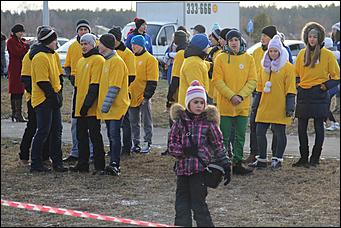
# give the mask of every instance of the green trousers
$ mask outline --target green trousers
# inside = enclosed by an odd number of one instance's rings
[[[223,134],[224,142],[225,147],[228,148],[228,140],[230,136],[231,130],[233,123],[235,126],[235,139],[233,145],[233,163],[238,163],[242,161],[243,159],[243,151],[245,140],[245,136],[248,119],[248,117],[246,116],[237,116],[235,117],[221,116],[221,119],[220,128]]]

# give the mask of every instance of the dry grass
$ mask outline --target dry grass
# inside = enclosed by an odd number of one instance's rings
[[[154,149],[150,155],[137,155],[122,161],[122,174],[119,178],[111,176],[94,176],[90,174],[76,174],[72,173],[56,174],[30,174],[26,168],[17,165],[17,154],[19,150],[19,141],[1,138],[1,198],[9,200],[73,209],[114,216],[170,224],[174,223],[175,182],[176,178],[172,170],[174,159],[171,157],[158,155],[161,151]],[[260,171],[256,170],[253,175],[244,177],[234,176],[231,182],[228,186],[221,185],[215,190],[210,189],[207,200],[214,222],[216,226],[340,226],[340,163],[336,160],[323,160],[319,168],[292,168],[293,158],[286,158],[282,170],[274,172],[269,169]],[[87,219],[28,211],[6,207],[1,207],[1,226],[120,226],[120,224]],[[63,145],[63,152],[69,151],[71,145]]]

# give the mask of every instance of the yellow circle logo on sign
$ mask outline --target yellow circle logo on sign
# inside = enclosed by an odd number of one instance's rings
[[[215,14],[218,10],[218,8],[217,4],[214,4],[213,7],[213,11]]]

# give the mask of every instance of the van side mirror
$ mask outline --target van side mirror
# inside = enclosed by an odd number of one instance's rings
[[[159,45],[166,46],[167,42],[167,38],[165,37],[161,37],[161,41],[160,39]]]

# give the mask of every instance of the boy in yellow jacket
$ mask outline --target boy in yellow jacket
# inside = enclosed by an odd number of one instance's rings
[[[64,65],[65,74],[68,76],[71,83],[74,87],[77,64],[79,60],[82,56],[82,48],[80,44],[80,38],[85,34],[91,32],[91,28],[88,21],[84,19],[77,21],[76,30],[77,34],[76,41],[73,42],[68,49]],[[74,113],[75,111],[73,106],[72,108],[71,124],[72,142],[72,146],[71,151],[68,157],[63,160],[64,162],[68,162],[72,163],[78,160],[78,145],[77,136],[76,132],[77,118],[75,118]],[[90,141],[90,149],[91,157],[93,157],[93,147]],[[74,91],[72,100],[74,100]]]
[[[107,126],[108,136],[110,143],[110,164],[106,168],[107,174],[120,175],[120,166],[121,144],[121,134],[120,129],[122,120],[128,109],[130,102],[128,92],[128,70],[123,60],[118,55],[115,50],[115,36],[111,34],[105,34],[100,37],[99,51],[105,58],[100,81],[98,101],[97,116],[98,119],[104,120]]]
[[[134,145],[131,151],[137,153],[141,152],[144,153],[149,153],[151,148],[152,140],[152,128],[151,103],[150,98],[154,95],[158,80],[159,76],[158,61],[145,49],[146,42],[143,36],[137,35],[131,39],[132,48],[136,58],[135,61],[136,73],[136,77],[129,87],[129,91],[131,95],[131,102],[129,111],[129,115],[132,131],[133,141]],[[141,149],[140,144],[140,117],[141,113],[143,119],[145,136],[144,138],[145,144]]]
[[[126,47],[124,43],[121,41],[122,37],[122,34],[121,29],[119,26],[115,26],[111,29],[110,29],[108,33],[110,33],[114,35],[116,39],[115,40],[115,49],[117,53],[123,60],[127,67],[128,71],[128,86],[130,85],[133,80],[134,80],[136,75],[135,64],[135,56],[130,49]],[[132,147],[132,143],[131,128],[129,118],[129,112],[127,111],[123,119],[122,124],[123,138],[123,142],[121,154],[124,156],[125,155],[130,155],[130,151]]]
[[[80,42],[83,52],[83,57],[78,61],[77,65],[75,83],[75,95],[76,99],[75,104],[75,116],[77,119],[77,135],[79,156],[76,166],[70,168],[71,171],[78,172],[89,172],[89,157],[90,153],[89,144],[89,134],[94,148],[94,161],[95,173],[104,174],[104,168],[105,164],[103,138],[102,140],[100,120],[96,118],[99,88],[99,84],[103,65],[105,61],[103,57],[99,53],[96,47],[96,37],[89,32],[81,37]]]
[[[61,114],[60,109],[62,105],[62,82],[59,77],[61,73],[60,61],[58,54],[54,51],[57,46],[57,35],[55,31],[49,28],[41,30],[38,36],[38,40],[40,44],[30,51],[30,58],[32,61],[31,67],[32,85],[32,91],[31,102],[36,114],[37,126],[37,130],[34,136],[32,145],[31,166],[31,172],[47,172],[51,170],[42,164],[42,150],[44,144],[50,134],[50,154],[54,171],[59,172],[64,172],[69,170],[63,166],[61,145],[62,125]]]
[[[213,71],[213,82],[215,87],[218,92],[217,99],[217,104],[221,117],[221,129],[223,133],[225,146],[227,147],[228,141],[232,124],[235,124],[235,140],[233,146],[233,160],[234,166],[233,170],[234,174],[247,174],[253,171],[243,167],[241,163],[243,158],[243,149],[245,141],[245,135],[249,112],[250,100],[250,96],[256,85],[256,72],[254,60],[250,55],[245,52],[241,34],[238,30],[231,30],[226,35],[226,39],[228,44],[224,49],[222,54],[218,55],[215,61],[215,65]]]
[[[209,81],[208,72],[209,68],[204,59],[206,58],[209,45],[209,40],[205,34],[197,34],[193,36],[193,37],[185,51],[184,54],[185,59],[182,66],[180,74],[180,81],[179,90],[178,103],[184,106],[185,102],[186,92],[192,81],[197,80],[205,89],[207,93],[209,90]]]

